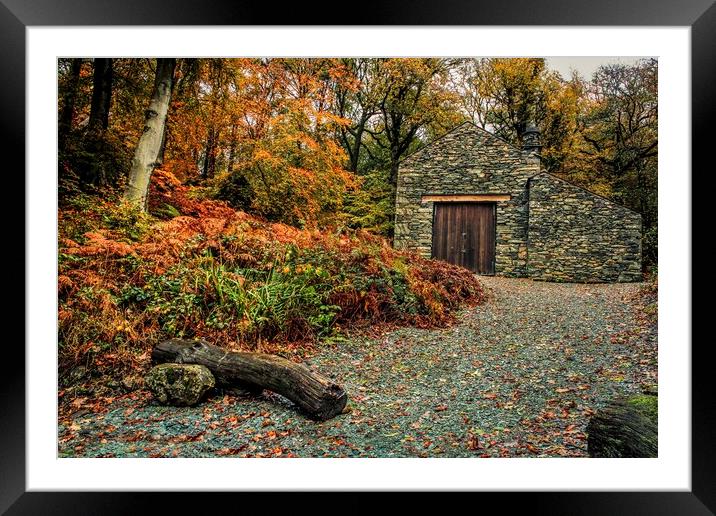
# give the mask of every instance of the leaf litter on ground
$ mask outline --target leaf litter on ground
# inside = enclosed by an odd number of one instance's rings
[[[487,276],[480,280],[488,287],[490,299],[486,304],[460,311],[456,325],[441,329],[398,328],[374,338],[358,335],[319,347],[309,361],[313,368],[333,376],[349,391],[349,410],[337,418],[321,423],[304,418],[286,398],[266,392],[258,396],[216,395],[195,408],[159,407],[145,390],[104,400],[75,399],[72,411],[61,418],[59,430],[59,456],[104,457],[586,457],[586,427],[592,413],[615,396],[640,392],[657,382],[657,338],[655,317],[645,316],[640,299],[644,284],[553,284]]]

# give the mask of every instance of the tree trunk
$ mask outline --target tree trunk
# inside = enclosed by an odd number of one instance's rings
[[[591,457],[611,458],[618,457],[645,458],[658,456],[658,431],[657,400],[656,396],[643,395],[624,400],[614,400],[602,409],[598,410],[590,420],[586,429],[588,436],[588,452]]]
[[[171,96],[172,84],[175,62],[175,58],[159,58],[157,62],[155,81],[153,93],[149,107],[145,113],[145,122],[144,129],[136,148],[129,176],[129,181],[124,194],[124,200],[146,209],[149,184],[151,175],[155,167],[164,135],[166,118]]]
[[[364,132],[364,128],[366,124],[368,119],[364,117],[360,121],[356,128],[354,141],[352,149],[349,150],[350,166],[350,171],[354,172],[358,172],[358,169],[360,161],[360,151],[363,144],[362,141],[362,136]]]
[[[96,138],[100,138],[108,127],[109,119],[109,113],[111,102],[113,65],[112,58],[95,58],[94,63],[93,89],[88,127],[91,134]]]
[[[165,128],[163,132],[161,141],[158,153],[155,164],[158,168],[162,166],[164,162],[164,158],[166,150],[167,137],[168,133],[167,129],[168,123],[168,114],[165,120]]]
[[[339,385],[304,366],[274,355],[244,352],[229,352],[202,341],[172,339],[158,344],[152,352],[152,363],[172,362],[204,365],[212,372],[216,379],[218,386],[248,388],[252,390],[268,389],[284,396],[293,402],[312,418],[323,421],[333,418],[342,412],[347,402],[347,394]]]
[[[216,158],[216,149],[217,145],[218,131],[213,126],[209,128],[208,133],[207,142],[205,150],[205,157],[203,169],[203,174],[204,179],[208,179],[213,178],[215,174]]]
[[[158,166],[162,166],[164,162],[165,155],[166,153],[167,141],[170,136],[169,131],[170,126],[169,119],[170,118],[169,107],[165,118],[164,130],[162,134],[162,138],[156,162]],[[181,81],[181,77],[177,80],[172,80],[171,87],[170,95],[170,103],[172,98],[176,98],[175,90]],[[174,74],[172,72],[172,79]],[[176,62],[175,67],[176,69]]]
[[[85,185],[104,186],[108,181],[107,162],[105,158],[107,152],[105,138],[105,133],[108,127],[112,90],[112,72],[113,64],[111,58],[94,58],[93,86],[89,119],[87,129],[87,134],[84,140],[84,151],[90,155],[86,163],[79,168],[80,181]]]
[[[67,138],[71,132],[74,115],[79,83],[81,68],[83,59],[74,57],[71,61],[71,70],[67,88],[67,92],[65,96],[59,121],[58,136],[58,144],[60,151],[66,150],[66,146]]]
[[[390,174],[389,178],[389,182],[392,187],[396,189],[399,169],[399,156],[395,156],[393,151],[391,153]]]
[[[233,171],[233,169],[236,158],[237,143],[236,138],[236,125],[231,125],[230,145],[227,166],[227,174],[231,174]]]

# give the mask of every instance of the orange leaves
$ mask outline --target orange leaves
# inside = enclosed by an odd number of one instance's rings
[[[238,160],[236,174],[242,174],[250,186],[253,194],[252,208],[259,213],[288,223],[312,226],[326,217],[337,213],[344,192],[353,186],[352,175],[341,167],[345,159],[342,148],[329,139],[318,141],[317,136],[301,124],[285,120],[286,114],[269,128],[270,136],[249,143],[253,149],[251,156]]]
[[[99,255],[118,256],[122,257],[134,253],[132,246],[124,242],[120,242],[108,238],[104,232],[89,232],[84,235],[87,241],[85,245],[75,247],[71,247],[63,249],[64,253],[69,255],[88,256]]]
[[[256,161],[263,161],[268,163],[266,164],[276,163],[278,159],[271,153],[267,150],[263,148],[258,148],[254,150],[252,158]]]
[[[60,247],[61,258],[58,280],[59,306],[60,367],[63,372],[81,364],[101,373],[128,376],[149,364],[149,348],[158,338],[182,332],[239,349],[261,348],[295,354],[309,350],[318,331],[369,327],[378,328],[382,324],[414,324],[422,327],[443,326],[452,320],[455,307],[482,301],[483,289],[471,272],[442,262],[427,260],[413,253],[394,250],[386,240],[363,231],[302,229],[237,212],[220,202],[195,199],[168,169],[155,170],[149,205],[170,204],[183,213],[168,220],[154,221],[137,239],[121,239],[117,232],[101,226],[105,219],[102,209],[96,210],[96,222],[83,238],[61,240],[72,247]],[[246,307],[269,295],[267,274],[271,274],[271,288],[295,289],[298,306],[288,314],[274,317],[271,327],[257,324]],[[311,168],[293,167],[291,180],[296,184],[325,183]],[[68,214],[60,212],[60,221],[69,220]],[[437,412],[448,409],[438,405]]]
[[[223,202],[213,200],[189,198],[189,188],[181,184],[170,168],[165,166],[153,172],[150,186],[149,201],[150,212],[154,212],[160,209],[166,204],[170,205],[183,215],[198,217],[228,218],[235,215],[235,211]]]
[[[63,293],[67,293],[74,285],[73,281],[69,277],[65,275],[58,275],[58,292]]]
[[[530,452],[534,454],[538,454],[540,450],[533,445],[529,443],[525,443],[525,448],[529,450]]]
[[[468,439],[467,446],[469,450],[474,451],[481,449],[482,447],[479,441],[478,435],[470,433],[472,434],[469,434]]]
[[[228,456],[237,455],[246,449],[247,445],[242,445],[241,447],[237,448],[223,448],[217,451],[215,455],[222,456]]]

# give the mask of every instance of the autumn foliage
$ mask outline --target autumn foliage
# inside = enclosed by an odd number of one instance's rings
[[[120,371],[145,362],[150,343],[167,336],[202,337],[228,347],[293,352],[346,331],[383,324],[445,325],[461,304],[479,302],[483,295],[478,282],[468,271],[393,250],[383,237],[392,235],[398,164],[408,155],[468,119],[519,147],[526,124],[535,123],[542,133],[542,165],[549,170],[641,212],[644,223],[644,263],[657,263],[656,191],[657,137],[657,60],[643,60],[631,65],[603,65],[592,78],[562,78],[540,58],[424,58],[180,58],[176,63],[167,118],[148,197],[149,214],[120,203],[117,193],[124,187],[157,73],[157,60],[128,58],[64,59],[58,60],[59,180],[59,332],[61,372],[81,363],[94,371]]]
[[[423,327],[444,326],[454,319],[458,307],[482,302],[484,293],[476,278],[464,269],[392,249],[385,240],[361,231],[303,230],[279,223],[272,223],[233,209],[220,201],[192,199],[193,192],[165,170],[154,172],[149,211],[164,217],[164,221],[118,205],[110,196],[104,201],[82,196],[60,212],[59,271],[58,279],[60,363],[61,375],[77,365],[91,366],[94,373],[124,376],[147,366],[151,346],[161,339],[171,337],[202,338],[230,349],[261,350],[295,356],[326,338],[379,325],[411,324]]]

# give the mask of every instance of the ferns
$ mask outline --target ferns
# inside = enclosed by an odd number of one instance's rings
[[[311,278],[304,275],[284,274],[273,268],[267,272],[249,269],[230,269],[207,255],[199,258],[198,267],[192,268],[182,265],[171,269],[161,276],[151,277],[144,287],[130,286],[118,296],[121,305],[141,305],[146,311],[159,314],[159,319],[162,329],[172,336],[185,336],[185,327],[197,327],[202,324],[210,328],[221,330],[226,329],[233,331],[237,341],[248,342],[258,339],[269,339],[281,335],[300,338],[329,335],[339,307],[325,304],[324,297],[311,282]],[[194,323],[187,326],[186,321]]]
[[[176,207],[184,216],[154,222],[149,233],[141,228],[146,221],[135,213],[80,196],[59,213],[58,274],[60,361],[62,369],[82,363],[119,371],[149,358],[148,347],[157,340],[172,337],[201,338],[230,347],[292,354],[307,350],[320,338],[333,338],[338,332],[384,324],[410,324],[425,327],[449,324],[458,306],[479,302],[483,297],[480,285],[469,271],[390,248],[385,240],[361,231],[310,231],[262,221],[213,202],[190,200],[178,181],[160,172],[167,195],[153,201],[155,207],[164,202]]]

